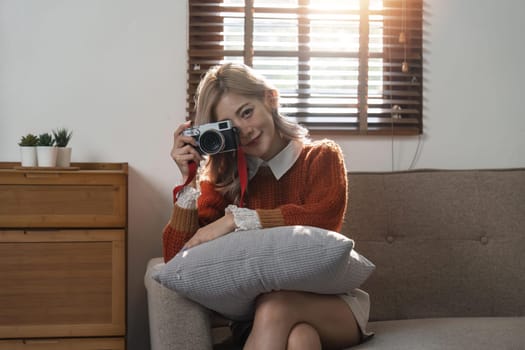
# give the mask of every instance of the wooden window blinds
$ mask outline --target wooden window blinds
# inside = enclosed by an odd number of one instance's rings
[[[311,130],[342,131],[359,134],[416,135],[422,133],[422,83],[423,79],[422,30],[423,0],[189,0],[188,93],[187,108],[191,119],[194,111],[194,93],[201,77],[210,67],[227,61],[242,62],[255,68],[277,86],[280,92],[281,112],[290,118],[294,118]]]

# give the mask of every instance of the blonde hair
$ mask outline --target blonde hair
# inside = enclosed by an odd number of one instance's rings
[[[210,68],[200,82],[195,95],[196,103],[195,126],[217,121],[216,108],[223,95],[227,93],[233,93],[250,98],[256,98],[263,102],[268,91],[272,92],[277,100],[278,96],[277,89],[262,76],[246,65],[233,63],[227,63]],[[200,172],[200,178],[212,182],[225,196],[227,200],[237,204],[240,196],[240,186],[237,169],[237,152],[228,152],[208,156],[206,163]],[[284,138],[288,140],[308,140],[308,130],[297,123],[286,119],[275,107],[272,111],[272,116],[276,130]]]

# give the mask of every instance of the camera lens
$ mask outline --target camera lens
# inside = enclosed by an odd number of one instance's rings
[[[204,153],[209,154],[215,154],[220,152],[224,147],[225,143],[224,136],[219,132],[215,130],[210,130],[201,134],[199,140],[199,144],[200,148]]]

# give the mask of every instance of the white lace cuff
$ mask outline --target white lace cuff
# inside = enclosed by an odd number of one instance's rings
[[[179,207],[186,209],[196,209],[197,207],[197,200],[200,194],[200,191],[190,186],[186,186],[178,193],[177,198],[177,202],[176,202]]]
[[[236,226],[236,231],[252,230],[256,229],[260,229],[262,228],[260,220],[256,211],[250,209],[244,208],[240,208],[234,205],[229,205],[226,209],[226,213],[232,213],[234,217],[234,221]]]

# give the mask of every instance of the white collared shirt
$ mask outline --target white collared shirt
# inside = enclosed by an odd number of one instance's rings
[[[295,164],[301,153],[303,146],[302,142],[297,140],[291,140],[288,145],[269,161],[265,161],[259,158],[252,157],[248,156],[247,159],[249,179],[252,179],[256,174],[258,170],[261,166],[266,166],[270,168],[275,178],[278,180]]]

